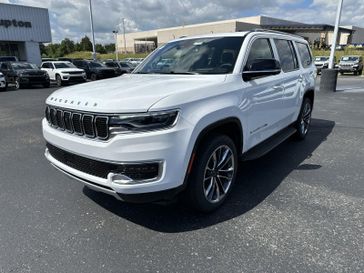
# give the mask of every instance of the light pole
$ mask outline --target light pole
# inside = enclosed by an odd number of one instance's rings
[[[342,10],[343,4],[343,0],[339,0],[336,17],[335,26],[332,45],[331,46],[331,51],[329,61],[329,65],[328,69],[323,69],[322,72],[320,86],[320,91],[323,92],[336,92],[337,83],[338,75],[338,70],[334,68],[334,60],[336,47],[339,34],[339,29]]]
[[[117,44],[117,40],[118,30],[114,30],[113,33],[115,36],[115,51],[116,61],[119,61],[118,55]]]
[[[89,0],[89,4],[90,18],[91,27],[92,39],[92,49],[93,47],[92,57],[95,62],[96,58],[95,41],[94,30],[93,21],[92,4],[91,0]]]
[[[334,31],[333,40],[329,62],[329,69],[333,69],[334,67],[334,60],[335,52],[337,44],[339,29],[340,22],[342,10],[343,2],[343,0],[339,0],[336,19],[335,23],[335,27]]]
[[[126,55],[127,51],[126,42],[125,27],[125,18],[122,18],[123,28],[123,33],[124,47],[124,52]]]

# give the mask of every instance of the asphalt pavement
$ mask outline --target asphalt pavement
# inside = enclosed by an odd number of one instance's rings
[[[317,93],[312,128],[306,140],[301,143],[290,139],[262,158],[240,164],[238,180],[231,197],[221,209],[209,215],[194,213],[177,204],[167,206],[155,204],[134,205],[120,202],[112,197],[86,189],[79,183],[63,175],[48,164],[43,155],[45,146],[41,133],[41,121],[44,110],[44,100],[54,89],[34,89],[0,92],[0,272],[48,272],[235,272],[364,272],[364,91],[352,92],[348,89],[335,93]],[[364,87],[364,78],[339,79],[339,86],[345,85]]]

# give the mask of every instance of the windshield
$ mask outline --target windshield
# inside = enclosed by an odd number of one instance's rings
[[[76,68],[76,66],[75,66],[71,63],[54,63],[55,68]]]
[[[38,67],[36,65],[28,63],[12,63],[11,65],[14,70],[18,70],[33,69],[38,69]]]
[[[329,60],[329,57],[317,57],[316,56],[315,61],[325,61]]]
[[[108,62],[110,63],[105,63],[105,65],[109,67],[118,68],[118,65],[117,64],[113,62]]]
[[[244,39],[243,37],[215,37],[211,38],[203,38],[182,40],[169,43],[162,47],[149,57],[148,60],[138,67],[135,73],[144,74],[225,74],[232,73]]]
[[[341,61],[350,61],[351,62],[358,61],[359,58],[357,57],[347,56],[343,56],[345,57],[342,57]]]
[[[101,63],[93,62],[89,62],[89,66],[94,68],[103,67],[104,67]]]

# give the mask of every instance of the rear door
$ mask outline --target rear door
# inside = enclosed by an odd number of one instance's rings
[[[302,88],[303,75],[299,65],[297,54],[292,41],[285,39],[279,39],[275,38],[274,42],[278,57],[281,64],[282,72],[281,77],[283,81],[283,85],[284,89],[282,100],[282,125],[285,127],[292,123],[295,118],[297,107],[300,102],[300,97],[299,95]]]

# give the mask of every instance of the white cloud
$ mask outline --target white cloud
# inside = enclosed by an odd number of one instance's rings
[[[151,0],[93,0],[93,6],[95,27],[97,42],[113,42],[112,30],[118,27],[121,32],[121,18],[126,18],[126,28],[128,32],[174,26],[185,24],[204,22],[242,17],[246,15],[256,15],[260,14],[307,23],[323,23],[334,24],[337,0],[312,0],[310,4],[304,4],[309,1],[297,0],[257,0],[253,1],[249,0]],[[48,8],[50,12],[53,40],[58,41],[66,37],[77,40],[90,32],[90,27],[88,5],[88,0],[0,0],[2,2],[28,5]],[[341,22],[346,25],[360,25],[364,27],[364,1],[346,0],[344,4],[344,10]]]

